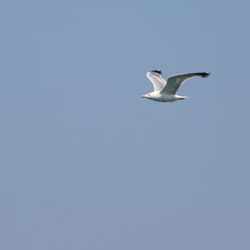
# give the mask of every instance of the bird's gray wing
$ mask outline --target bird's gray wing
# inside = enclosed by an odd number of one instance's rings
[[[177,91],[183,82],[188,79],[194,77],[204,77],[202,78],[208,77],[210,73],[202,72],[198,72],[200,73],[192,73],[176,75],[168,78],[166,86],[162,89],[161,93],[169,94],[172,95],[176,94]]]
[[[150,80],[154,87],[154,91],[160,91],[164,88],[166,84],[166,80],[161,76],[161,74],[155,72],[149,71],[151,72],[147,72],[147,74],[146,74],[148,79]]]

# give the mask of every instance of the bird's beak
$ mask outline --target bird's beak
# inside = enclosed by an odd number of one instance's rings
[[[142,95],[141,98],[145,98],[145,95]]]

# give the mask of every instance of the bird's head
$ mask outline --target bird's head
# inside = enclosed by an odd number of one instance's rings
[[[150,93],[147,94],[143,95],[142,94],[141,98],[150,98]]]

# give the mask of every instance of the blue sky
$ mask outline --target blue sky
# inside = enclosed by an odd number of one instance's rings
[[[0,130],[0,195],[1,199],[0,216],[0,248],[7,250],[66,250],[70,249],[145,250],[181,250],[249,249],[250,211],[250,167],[249,101],[250,85],[248,77],[250,52],[249,7],[248,1],[125,1],[25,1],[1,1],[0,6],[0,69],[0,113],[1,117]],[[161,69],[166,77],[173,74],[188,72],[209,71],[212,75],[206,79],[194,78],[181,87],[180,93],[189,96],[187,100],[174,103],[158,103],[139,99],[141,95],[151,91],[152,87],[145,75],[151,69]]]

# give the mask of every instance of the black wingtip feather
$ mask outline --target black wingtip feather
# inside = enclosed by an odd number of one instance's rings
[[[206,78],[212,73],[208,72],[210,73],[204,72],[200,73],[200,75],[204,78]]]
[[[151,72],[157,73],[161,75],[162,74],[161,70],[152,70]]]

